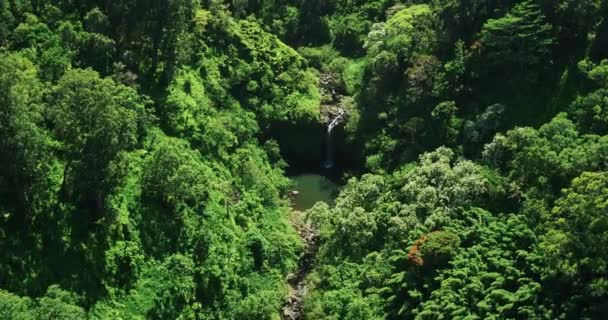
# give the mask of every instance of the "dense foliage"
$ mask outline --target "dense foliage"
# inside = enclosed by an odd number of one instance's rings
[[[272,121],[308,121],[317,117],[318,94],[314,74],[305,67],[303,58],[253,21],[233,19],[221,5],[210,8],[182,1],[164,3],[162,8],[146,5],[87,3],[77,7],[69,2],[13,2],[1,4],[3,27],[0,58],[0,133],[1,156],[0,173],[1,319],[81,319],[85,316],[106,319],[158,318],[261,319],[277,315],[286,291],[283,278],[294,268],[301,243],[287,221],[288,205],[281,197],[290,184],[283,174],[284,166],[271,139],[263,146],[257,138]]]
[[[291,185],[285,171],[322,159],[325,124],[334,107],[345,112],[344,122],[337,129],[335,145],[343,160],[342,189],[333,206],[320,202],[304,214],[317,233],[319,245],[307,283],[301,319],[603,319],[608,312],[608,126],[608,2],[603,0],[409,0],[331,1],[144,0],[132,1],[0,0],[0,319],[279,319],[290,289],[288,282],[306,248],[290,222],[289,192]]]

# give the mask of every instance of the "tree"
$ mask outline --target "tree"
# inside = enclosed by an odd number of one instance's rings
[[[586,171],[603,170],[607,164],[604,160],[606,153],[608,140],[604,137],[593,135],[581,135],[572,121],[568,119],[566,113],[561,113],[550,122],[544,125],[538,130],[530,128],[518,128],[508,131],[505,135],[497,134],[492,142],[484,147],[484,159],[493,166],[499,168],[509,175],[510,179],[526,187],[537,187],[545,196],[549,196],[564,187],[575,177]]]
[[[396,233],[405,232],[401,227],[406,227],[408,221],[417,221],[432,230],[441,228],[450,224],[461,208],[466,208],[472,206],[489,207],[492,203],[483,199],[499,198],[505,191],[505,181],[499,177],[496,173],[470,161],[459,159],[451,149],[441,147],[434,151],[421,155],[417,166],[405,166],[394,173],[394,179],[400,185],[399,192],[394,196],[404,205],[397,216],[393,217],[391,229]]]
[[[579,97],[571,104],[570,108],[579,128],[580,132],[604,135],[608,134],[608,89],[599,89],[585,96]]]
[[[459,226],[463,243],[470,243],[451,252],[450,267],[440,271],[433,279],[426,279],[421,287],[415,287],[413,283],[398,282],[394,285],[402,285],[407,292],[401,294],[408,298],[393,301],[392,314],[400,314],[402,318],[433,319],[442,315],[454,318],[552,318],[552,315],[540,301],[541,284],[534,280],[539,276],[533,271],[537,269],[538,257],[532,253],[536,245],[536,236],[521,216],[513,215],[497,217],[486,211],[478,209],[474,209],[462,214],[468,218],[463,220],[464,224]],[[399,273],[395,273],[394,278],[399,279]]]
[[[415,5],[404,8],[396,13],[384,23],[375,24],[369,34],[364,46],[368,49],[368,56],[372,59],[371,63],[380,58],[382,51],[396,55],[401,66],[407,66],[407,63],[417,54],[431,54],[435,48],[436,44],[436,39],[435,20],[429,5]]]
[[[204,81],[196,71],[188,69],[179,69],[168,88],[168,93],[161,111],[164,125],[168,133],[188,140],[204,154],[213,154],[225,160],[231,152],[250,141],[259,130],[254,113],[244,110],[237,105],[225,110],[218,106],[220,102],[210,97],[209,88],[204,85]]]
[[[466,43],[472,43],[476,35],[487,20],[508,11],[512,5],[513,1],[494,1],[490,2],[482,0],[433,0],[437,12],[444,24],[443,29],[448,38],[447,40],[451,43],[459,39],[466,41]]]
[[[201,162],[199,153],[188,148],[184,143],[165,137],[164,141],[160,141],[152,154],[145,161],[141,180],[142,196],[146,210],[146,217],[139,223],[144,231],[141,237],[144,250],[150,254],[161,256],[186,249],[193,232],[202,225],[202,216],[205,212],[206,205],[213,192],[220,187],[210,167]]]
[[[58,285],[53,285],[48,287],[46,294],[38,299],[33,300],[27,297],[20,297],[0,289],[0,314],[3,318],[19,320],[24,319],[48,320],[59,319],[74,320],[83,319],[87,316],[85,310],[77,305],[77,298],[73,293],[63,290]]]
[[[331,22],[331,27],[334,39],[333,40],[333,46],[340,50],[346,55],[350,55],[354,56],[359,55],[363,52],[363,44],[364,38],[368,31],[369,27],[369,22],[360,14],[350,14],[348,15],[340,16]]]
[[[145,102],[133,89],[116,83],[110,79],[102,79],[95,71],[75,69],[67,72],[53,89],[51,102],[54,107],[48,111],[53,125],[53,132],[62,143],[62,148],[66,165],[63,190],[80,205],[91,210],[90,222],[100,219],[104,210],[104,198],[110,186],[104,185],[104,179],[108,165],[120,152],[132,150],[138,146],[144,135],[148,119],[144,108]]]
[[[34,319],[36,315],[33,306],[33,301],[28,297],[20,297],[4,290],[0,290],[0,316],[5,319],[26,320],[30,319]]]
[[[593,63],[587,59],[578,62],[578,69],[583,73],[599,87],[586,95],[578,97],[570,106],[569,112],[573,115],[576,120],[580,131],[587,133],[591,133],[605,135],[608,131],[608,60],[603,60],[598,64]]]
[[[26,51],[32,60],[35,60],[40,69],[40,79],[48,81],[57,81],[69,67],[75,52],[65,43],[59,34],[50,29],[48,25],[41,21],[34,15],[26,13],[24,22],[18,25],[14,32],[15,43],[13,44],[18,48],[23,49],[30,48]]]
[[[152,41],[152,53],[151,72],[156,73],[159,63],[159,55],[162,59],[163,65],[163,74],[160,80],[166,83],[170,80],[177,65],[178,61],[178,51],[185,49],[179,47],[185,45],[182,41],[190,27],[194,17],[196,6],[196,1],[190,0],[160,0],[157,7],[155,7],[156,25],[152,31],[151,37]]]
[[[45,295],[37,300],[37,318],[46,320],[57,319],[76,320],[85,318],[86,314],[85,310],[77,304],[79,303],[77,296],[73,293],[62,289],[57,285],[52,285],[48,287]]]
[[[541,239],[540,249],[547,263],[544,274],[562,288],[560,296],[565,303],[557,308],[568,316],[587,316],[591,318],[601,317],[608,308],[606,301],[608,294],[608,254],[605,249],[607,245],[608,223],[608,172],[585,172],[573,180],[571,186],[563,191],[562,197],[557,200],[550,214],[544,219],[547,232]]]
[[[54,154],[57,144],[44,126],[44,105],[42,101],[42,84],[37,77],[37,69],[29,60],[18,54],[0,54],[0,151],[0,191],[4,208],[34,220],[36,215],[41,214],[52,207],[56,196],[58,182],[61,177],[61,166]]]
[[[440,135],[440,139],[445,142],[449,146],[456,145],[458,136],[462,126],[462,120],[457,117],[458,108],[454,101],[440,102],[433,110],[431,113],[433,120],[437,123],[438,131]]]
[[[544,0],[540,1],[545,7],[549,7],[547,11],[554,15],[556,30],[559,35],[559,44],[565,47],[572,46],[580,46],[586,41],[589,34],[593,32],[599,21],[598,19],[602,16],[601,12],[602,0]]]
[[[523,73],[526,67],[541,67],[546,66],[546,62],[551,61],[551,51],[554,40],[552,28],[546,21],[545,17],[538,6],[532,1],[527,0],[517,4],[504,17],[497,19],[490,19],[485,23],[481,32],[481,48],[484,61],[489,65],[494,67],[496,71],[504,72],[516,65],[518,73]]]
[[[450,259],[455,253],[457,251],[461,241],[458,235],[449,231],[435,231],[428,234],[420,248],[422,258],[425,264],[436,268],[439,267],[445,266]]]
[[[425,5],[414,5],[400,10],[387,20],[386,25],[386,33],[388,38],[385,43],[388,49],[399,54],[402,59],[408,59],[412,57],[416,54],[427,54],[432,53],[435,48],[437,36],[435,26],[436,21],[429,6]]]

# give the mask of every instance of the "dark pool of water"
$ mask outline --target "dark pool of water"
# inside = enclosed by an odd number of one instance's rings
[[[325,202],[331,206],[337,193],[337,187],[334,183],[324,176],[316,174],[300,174],[302,175],[295,176],[291,178],[294,184],[294,190],[298,191],[297,195],[293,196],[292,203],[292,207],[294,210],[303,211],[312,207],[316,202],[321,201]]]

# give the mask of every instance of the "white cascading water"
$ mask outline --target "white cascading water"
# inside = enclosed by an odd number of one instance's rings
[[[329,124],[327,128],[326,143],[326,159],[324,165],[325,168],[328,169],[332,168],[334,165],[333,156],[332,133],[334,128],[342,121],[344,113],[342,110]]]

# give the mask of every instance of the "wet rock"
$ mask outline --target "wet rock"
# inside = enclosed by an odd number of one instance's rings
[[[316,228],[312,224],[302,222],[293,224],[305,245],[305,251],[300,257],[296,273],[288,275],[287,280],[290,286],[290,292],[286,304],[283,309],[282,316],[282,320],[298,320],[303,319],[303,302],[304,298],[308,292],[308,287],[305,280],[306,276],[310,273],[314,264],[314,259],[318,249],[317,240],[318,236]]]

